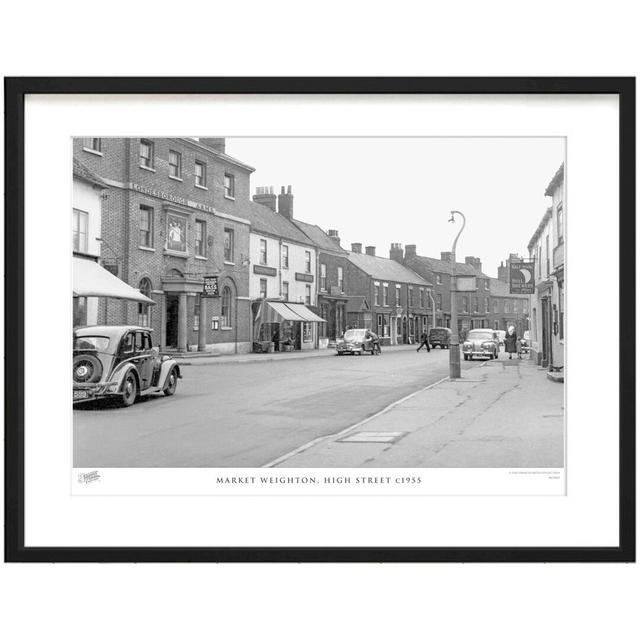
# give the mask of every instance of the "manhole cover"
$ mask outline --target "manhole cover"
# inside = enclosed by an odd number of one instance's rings
[[[406,432],[384,432],[378,431],[376,432],[357,432],[346,436],[338,440],[338,442],[355,443],[392,443],[396,441],[406,434]]]

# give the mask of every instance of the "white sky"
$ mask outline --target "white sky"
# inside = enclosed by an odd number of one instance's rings
[[[448,223],[450,209],[460,210],[467,216],[467,224],[457,246],[457,258],[462,262],[467,255],[480,256],[485,274],[497,276],[497,266],[512,252],[527,256],[526,246],[550,203],[550,198],[544,196],[544,190],[564,159],[565,138],[227,138],[227,153],[256,168],[251,179],[252,196],[257,186],[272,186],[278,194],[282,185],[291,185],[294,196],[294,217],[326,229],[338,229],[343,247],[349,249],[353,241],[376,246],[376,255],[389,257],[390,243],[416,244],[419,254],[440,258],[440,251],[449,251],[459,226]]]

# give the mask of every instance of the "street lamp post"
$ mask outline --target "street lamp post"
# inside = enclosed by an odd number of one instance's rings
[[[463,213],[456,211],[451,211],[451,217],[448,222],[455,223],[455,213],[462,217],[462,226],[456,236],[453,243],[451,255],[451,278],[450,282],[451,304],[451,335],[449,351],[450,351],[449,363],[450,367],[450,379],[456,379],[461,377],[460,352],[459,343],[457,313],[456,284],[455,276],[456,254],[456,248],[457,242],[466,224],[466,219]]]

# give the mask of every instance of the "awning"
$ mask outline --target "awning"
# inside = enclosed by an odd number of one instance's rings
[[[262,319],[262,323],[288,321],[307,322],[326,322],[325,320],[314,313],[303,304],[299,303],[288,303],[282,302],[266,301],[264,312]]]
[[[112,274],[97,263],[88,259],[80,258],[73,256],[73,297],[103,297],[129,300],[153,305],[155,302]]]

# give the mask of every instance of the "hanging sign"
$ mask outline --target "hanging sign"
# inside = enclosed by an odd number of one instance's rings
[[[204,280],[203,297],[219,297],[218,276],[204,276]]]
[[[533,294],[535,291],[535,261],[523,261],[513,262],[509,262],[509,272],[510,294]]]

